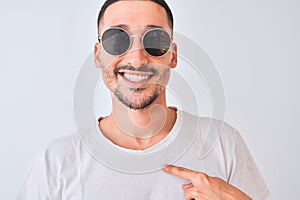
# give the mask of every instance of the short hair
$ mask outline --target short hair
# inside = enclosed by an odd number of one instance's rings
[[[163,7],[165,9],[167,16],[169,25],[171,28],[172,31],[173,29],[173,27],[174,21],[172,12],[167,3],[163,0],[148,0],[156,3]],[[120,1],[122,0],[106,0],[101,9],[98,15],[97,24],[97,29],[99,32],[100,23],[101,19],[102,19],[105,12],[107,8],[111,5],[116,2]]]

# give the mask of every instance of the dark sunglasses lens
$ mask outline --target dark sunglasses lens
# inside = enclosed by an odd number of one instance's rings
[[[169,35],[166,31],[158,29],[153,29],[155,30],[151,30],[146,33],[143,38],[143,45],[145,49],[150,55],[155,56],[161,56],[167,53],[168,49],[170,48],[171,40]]]
[[[114,29],[109,29],[104,32],[102,36],[102,43],[103,47],[109,54],[114,55],[120,55],[126,52],[128,49],[130,45],[130,39],[129,35],[125,31],[121,29],[113,28]]]

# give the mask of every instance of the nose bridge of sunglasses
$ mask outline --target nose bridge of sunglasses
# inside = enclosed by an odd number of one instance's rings
[[[143,36],[139,34],[133,34],[135,35],[130,35],[131,43],[131,45],[129,51],[137,51],[143,49],[142,38]]]

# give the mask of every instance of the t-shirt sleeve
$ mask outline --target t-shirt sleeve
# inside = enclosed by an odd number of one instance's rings
[[[235,140],[235,150],[233,155],[232,166],[230,172],[229,183],[236,186],[243,191],[253,199],[256,200],[263,200],[267,199],[270,194],[264,180],[257,167],[255,162],[246,145],[239,133],[237,132]]]
[[[66,172],[68,172],[73,161],[75,160],[72,152],[75,142],[78,146],[78,141],[76,135],[70,135],[56,140],[51,143],[45,148],[43,152],[39,154],[33,166],[29,171],[17,196],[17,200],[55,200],[68,199],[63,196],[62,192],[67,182],[66,177],[62,174],[70,174]]]
[[[26,176],[22,186],[17,196],[17,200],[50,200],[49,192],[48,188],[47,179],[47,169],[44,157],[43,155],[39,155],[37,159],[32,167],[28,172]]]

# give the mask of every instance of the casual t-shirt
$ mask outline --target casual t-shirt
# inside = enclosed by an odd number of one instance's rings
[[[162,164],[171,164],[188,168],[196,171],[203,172],[210,176],[219,177],[238,188],[256,200],[262,200],[267,198],[269,193],[265,183],[246,145],[237,131],[226,123],[208,118],[198,117],[182,111],[177,111],[177,118],[174,126],[170,133],[160,142],[145,150],[132,150],[123,148],[114,144],[101,133],[96,122],[87,127],[81,128],[74,134],[57,140],[50,144],[41,155],[27,175],[24,183],[18,195],[17,200],[97,200],[101,199],[110,200],[141,200],[184,199],[181,185],[188,181],[166,173],[161,170]]]

